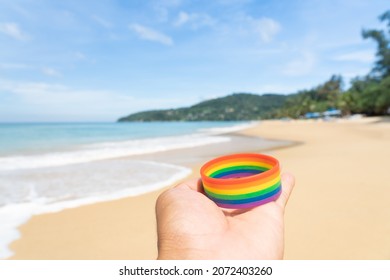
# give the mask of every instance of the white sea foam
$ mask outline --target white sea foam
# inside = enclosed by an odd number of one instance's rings
[[[3,179],[0,185],[0,191],[4,191],[9,182],[15,193],[18,188],[21,193],[13,196],[22,201],[9,201],[0,208],[0,258],[7,258],[13,254],[8,247],[11,242],[19,238],[20,234],[17,229],[22,224],[26,222],[31,216],[44,213],[55,212],[88,204],[142,194],[170,185],[177,181],[182,179],[191,173],[190,169],[175,165],[141,161],[117,160],[113,161],[104,161],[95,163],[81,164],[64,167],[57,167],[31,170],[11,171],[2,171],[0,175]]]
[[[217,135],[222,134],[235,132],[253,127],[257,125],[258,123],[258,121],[252,121],[250,122],[245,122],[245,123],[232,126],[224,127],[218,127],[201,129],[198,131],[204,132],[211,135]]]
[[[187,148],[215,143],[231,141],[229,137],[221,136],[212,136],[204,134],[193,134],[189,135],[170,137],[149,138],[144,139],[93,144],[82,146],[70,151],[54,152],[36,155],[14,156],[0,157],[0,170],[15,170],[57,166],[61,166],[79,163],[90,162],[100,160],[116,158],[133,155],[145,154],[183,148]]]
[[[179,166],[150,162],[125,160],[120,158],[133,155],[137,155],[224,142],[230,141],[230,137],[220,134],[241,130],[254,124],[246,123],[230,127],[196,130],[194,134],[174,136],[99,143],[80,146],[73,146],[72,150],[52,151],[39,154],[15,155],[0,157],[0,258],[10,257],[12,253],[7,247],[11,242],[19,238],[20,234],[17,229],[20,225],[24,223],[34,215],[57,211],[82,205],[137,195],[167,186],[189,175],[191,170]]]

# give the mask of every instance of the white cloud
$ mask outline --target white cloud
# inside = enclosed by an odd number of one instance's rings
[[[155,11],[156,15],[156,19],[160,22],[167,22],[169,18],[169,14],[171,9],[174,9],[178,7],[182,4],[182,0],[157,0],[151,2],[151,6],[154,11]]]
[[[174,24],[176,26],[180,26],[186,23],[190,20],[190,15],[188,13],[184,12],[180,12],[177,19]]]
[[[93,20],[103,27],[107,29],[111,28],[112,26],[113,28],[113,24],[111,22],[96,15],[93,15],[92,18]]]
[[[31,65],[19,63],[0,63],[0,69],[9,70],[31,70],[40,72],[48,76],[55,77],[61,77],[62,75],[60,72],[55,69],[48,67],[39,67]]]
[[[302,76],[310,73],[313,69],[316,64],[316,56],[312,53],[308,51],[305,51],[300,54],[300,56],[294,59],[287,63],[287,64],[282,71],[284,75],[293,76]]]
[[[27,108],[26,113],[35,115],[46,116],[47,119],[52,118],[54,119],[59,116],[63,119],[71,119],[75,116],[90,119],[103,118],[106,120],[114,120],[121,116],[137,111],[154,108],[160,108],[163,106],[170,106],[179,102],[178,100],[167,98],[138,98],[113,91],[108,90],[80,89],[72,88],[65,85],[56,83],[34,82],[16,81],[0,79],[0,92],[13,95],[15,96],[18,103],[17,108]],[[86,104],[88,104],[88,108],[86,111]]]
[[[74,53],[74,54],[77,59],[82,60],[86,60],[87,58],[85,54],[79,51],[77,52]]]
[[[42,73],[48,76],[55,77],[60,77],[63,75],[60,72],[52,68],[46,67],[44,67],[40,70],[42,70]]]
[[[142,39],[157,42],[166,45],[171,45],[173,44],[173,40],[168,36],[151,28],[143,26],[143,25],[136,24],[132,24],[128,27],[133,31]]]
[[[360,51],[352,52],[340,55],[337,56],[333,58],[333,60],[340,61],[350,61],[355,62],[370,63],[374,62],[375,58],[375,54],[371,51],[367,51]]]
[[[0,63],[0,69],[13,70],[18,70],[29,69],[32,67],[28,65],[27,64],[15,63]]]
[[[182,11],[178,14],[177,18],[174,23],[174,26],[179,27],[185,25],[190,25],[192,29],[196,29],[203,26],[211,26],[215,24],[216,20],[214,19],[210,16],[206,14],[191,13],[187,13],[183,11]]]
[[[370,67],[366,67],[368,68],[363,68],[355,69],[351,71],[342,72],[341,75],[347,80],[349,80],[355,78],[359,76],[361,77],[367,75],[370,71]]]
[[[265,17],[259,18],[254,18],[250,16],[246,15],[241,15],[236,18],[238,30],[240,34],[248,36],[253,36],[259,40],[264,43],[268,43],[272,41],[276,35],[280,32],[282,28],[280,24],[276,20],[269,18]]]
[[[134,107],[139,105],[133,97],[119,94],[115,92],[103,90],[77,89],[71,88],[61,84],[38,82],[24,82],[5,80],[0,80],[0,92],[11,94],[17,97],[19,107],[27,106],[28,110],[48,117],[55,116],[67,116],[70,118],[74,115],[90,117],[99,116],[106,116],[113,119],[129,112]],[[88,104],[88,110],[86,110],[86,104]]]
[[[14,94],[26,101],[33,103],[48,102],[56,100],[59,102],[62,102],[58,99],[54,99],[61,96],[55,93],[66,91],[66,87],[56,84],[52,84],[33,82],[18,82],[14,81],[0,80],[0,90]]]
[[[18,25],[18,24],[11,22],[6,22],[4,23],[0,23],[0,32],[5,34],[15,39],[23,41],[28,39],[28,36],[23,32],[22,31]]]
[[[272,19],[268,18],[262,18],[258,19],[250,19],[250,24],[251,24],[254,31],[254,32],[258,34],[262,42],[267,43],[273,40],[274,36],[278,33],[280,32],[281,28],[280,24],[276,21]]]

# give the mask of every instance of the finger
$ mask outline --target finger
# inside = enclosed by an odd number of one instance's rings
[[[156,204],[156,210],[158,213],[159,209],[162,209],[164,205],[169,205],[171,201],[175,201],[177,199],[178,195],[181,196],[186,193],[194,191],[199,192],[204,194],[202,184],[200,178],[194,178],[183,182],[179,184],[172,188],[166,190],[162,193],[161,193],[157,199]]]
[[[200,178],[193,178],[181,183],[174,187],[175,188],[185,188],[193,190],[199,192],[203,192],[203,188],[202,183]]]
[[[184,190],[188,191],[189,190],[193,190],[197,191],[201,188],[201,183],[199,178],[194,178],[183,182],[177,185],[172,188],[168,189],[161,193],[157,199],[156,204],[156,210],[162,208],[161,205],[165,205],[167,200],[169,202],[172,198],[176,196],[178,190]]]
[[[275,214],[279,215],[283,213],[286,205],[291,193],[295,183],[294,175],[288,173],[284,173],[281,177],[282,181],[282,192],[278,199],[274,202],[268,203],[254,208],[248,209],[239,209],[229,213],[234,216],[238,215],[250,221],[256,221],[260,218],[262,218],[262,214],[266,212]],[[277,208],[273,207],[277,204]],[[275,211],[276,208],[279,211]]]
[[[283,209],[284,209],[288,201],[295,184],[295,179],[293,175],[289,173],[285,173],[281,175],[282,183],[282,192],[280,196],[276,201],[277,204]]]

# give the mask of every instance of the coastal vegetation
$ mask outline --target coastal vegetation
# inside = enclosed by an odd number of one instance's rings
[[[283,105],[287,97],[283,95],[273,94],[266,94],[260,95],[244,93],[236,93],[231,95],[202,102],[190,107],[176,109],[160,110],[155,110],[136,113],[119,119],[120,122],[129,121],[215,121],[227,121],[250,120],[254,120],[270,118],[273,116],[275,110]]]
[[[310,90],[304,90],[296,94],[290,95],[283,106],[275,111],[274,117],[289,117],[296,118],[304,115],[309,112],[322,112],[331,108],[337,108],[341,110],[344,115],[352,114],[381,115],[390,114],[390,105],[390,9],[378,18],[387,25],[387,30],[363,30],[362,35],[364,39],[372,39],[377,43],[376,61],[370,73],[362,77],[356,77],[351,81],[351,85],[347,90],[343,90],[343,81],[341,76],[334,75],[326,82]]]
[[[213,121],[222,120],[226,121],[251,120],[288,117],[293,118],[299,118],[310,112],[323,112],[330,109],[339,109],[343,115],[355,114],[376,115],[390,114],[390,10],[384,13],[379,17],[380,21],[386,24],[385,30],[368,29],[362,31],[362,38],[374,40],[377,45],[376,60],[371,71],[366,76],[352,78],[350,87],[345,90],[342,75],[332,75],[329,80],[311,89],[306,89],[289,95],[267,94],[260,95],[245,93],[238,93],[223,97],[205,101],[190,107],[175,109],[146,111],[133,114],[119,119],[120,122],[127,121],[199,121],[208,120]]]

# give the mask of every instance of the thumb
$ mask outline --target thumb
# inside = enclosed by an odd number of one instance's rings
[[[289,173],[285,173],[281,175],[282,187],[282,192],[280,196],[276,201],[277,204],[283,209],[284,209],[288,201],[295,184],[295,179],[293,175]]]

